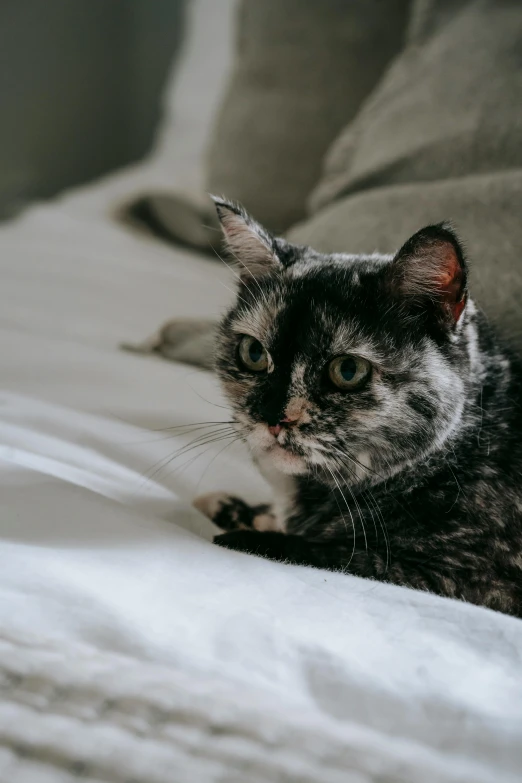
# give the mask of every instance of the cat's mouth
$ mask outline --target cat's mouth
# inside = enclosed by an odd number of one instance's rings
[[[307,471],[307,466],[303,457],[292,450],[288,446],[284,446],[276,441],[267,451],[268,456],[273,462],[274,466],[283,472],[289,474],[301,474]]]
[[[307,471],[307,465],[305,459],[297,450],[287,435],[279,435],[276,437],[269,432],[266,425],[259,424],[255,426],[248,439],[255,450],[264,454],[278,470],[288,474],[301,474]]]
[[[295,456],[300,456],[295,445],[287,432],[282,431],[279,433],[270,433],[271,441],[269,441],[266,450],[270,452],[279,450]]]
[[[292,448],[290,444],[286,443],[282,443],[277,440],[270,446],[265,450],[269,453],[276,452],[276,453],[281,452],[295,456],[299,456],[296,451]]]

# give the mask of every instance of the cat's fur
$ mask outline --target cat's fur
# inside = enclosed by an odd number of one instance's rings
[[[195,502],[225,533],[214,538],[222,546],[285,561],[332,569],[439,593],[522,616],[522,372],[520,364],[502,347],[467,293],[467,266],[459,241],[448,225],[429,226],[412,237],[395,256],[326,255],[273,238],[236,204],[214,199],[239,280],[237,300],[220,324],[217,370],[239,428],[274,492],[274,506],[252,507],[239,498],[211,495]],[[325,368],[333,357],[345,354],[363,356],[372,363],[372,377],[360,391],[338,391],[325,377]],[[267,350],[271,360],[265,373],[251,373],[238,363],[238,343],[242,335],[254,336]],[[289,417],[294,421],[274,436],[274,425]]]

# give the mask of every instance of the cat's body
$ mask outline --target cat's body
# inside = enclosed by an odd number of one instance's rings
[[[454,234],[445,226],[428,227],[409,240],[396,256],[326,256],[272,238],[237,206],[218,200],[218,212],[241,278],[237,301],[220,326],[217,369],[239,428],[274,493],[273,507],[250,507],[241,499],[213,496],[201,498],[196,504],[226,532],[215,539],[220,545],[281,560],[323,567],[439,593],[522,616],[522,365],[499,346],[490,327],[468,297],[466,263]]]

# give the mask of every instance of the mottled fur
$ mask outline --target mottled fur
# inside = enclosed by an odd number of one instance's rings
[[[274,506],[251,508],[239,498],[199,499],[199,506],[226,532],[215,539],[218,545],[282,560],[333,569],[451,596],[522,616],[522,451],[521,366],[498,341],[467,293],[467,268],[459,241],[446,225],[427,227],[411,238],[395,256],[326,255],[273,238],[236,205],[217,198],[217,208],[236,263],[239,280],[237,301],[222,321],[218,339],[217,370],[241,432],[274,492]],[[332,358],[345,353],[363,357],[373,365],[370,381],[359,390],[341,391],[330,384],[325,369]],[[260,341],[271,357],[265,373],[249,373],[238,361],[238,342],[245,333]],[[276,435],[268,429],[290,417],[293,421]]]

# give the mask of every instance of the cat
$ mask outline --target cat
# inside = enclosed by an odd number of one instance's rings
[[[217,330],[216,370],[232,410],[234,421],[260,470],[273,488],[273,505],[250,506],[242,499],[215,492],[198,498],[194,504],[224,531],[213,540],[222,547],[293,563],[335,570],[453,597],[522,617],[522,364],[496,340],[494,332],[468,294],[468,267],[461,243],[449,224],[430,225],[411,236],[395,255],[323,254],[272,236],[238,204],[213,197],[238,282],[236,299]]]

